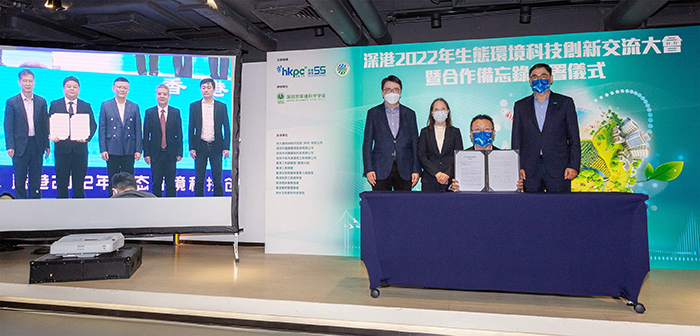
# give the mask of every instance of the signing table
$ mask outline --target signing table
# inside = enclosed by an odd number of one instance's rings
[[[624,297],[636,303],[644,279],[649,270],[649,260],[646,205],[647,195],[626,193],[581,193],[559,194],[484,193],[362,192],[361,196],[361,258],[367,269],[373,296],[379,295],[377,288],[383,285],[577,295]]]

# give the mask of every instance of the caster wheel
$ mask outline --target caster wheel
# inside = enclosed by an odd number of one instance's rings
[[[378,289],[372,289],[370,294],[372,298],[376,298],[379,297],[380,293]]]
[[[640,313],[638,314],[642,314],[644,313],[646,309],[644,305],[641,303],[636,303],[634,307],[635,312]]]

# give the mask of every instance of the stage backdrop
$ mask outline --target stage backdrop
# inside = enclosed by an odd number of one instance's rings
[[[272,253],[299,253],[359,256],[359,193],[371,189],[363,175],[361,146],[367,109],[382,103],[380,80],[389,75],[396,75],[404,81],[401,103],[417,111],[418,130],[426,125],[430,102],[440,96],[450,103],[453,123],[462,130],[465,146],[469,146],[469,121],[477,114],[490,114],[494,119],[496,128],[495,145],[509,149],[514,102],[532,93],[527,82],[529,66],[542,62],[552,65],[554,78],[553,91],[574,97],[579,118],[582,147],[582,167],[579,177],[572,183],[574,191],[620,191],[649,194],[648,208],[651,266],[657,268],[700,269],[700,232],[696,217],[700,212],[700,192],[698,188],[698,129],[700,125],[700,62],[700,27],[674,28],[444,42],[268,53],[267,72],[266,251]],[[590,209],[590,217],[597,217],[596,209]],[[622,245],[626,237],[619,237]]]
[[[152,55],[86,51],[0,46],[0,81],[4,89],[0,95],[4,119],[5,102],[8,98],[19,94],[18,73],[28,67],[35,75],[34,93],[46,99],[48,105],[54,100],[63,98],[63,79],[69,76],[75,76],[81,81],[79,98],[90,103],[95,119],[99,125],[101,103],[115,97],[112,88],[114,79],[121,76],[129,80],[130,88],[127,98],[139,105],[142,121],[146,110],[157,104],[155,93],[157,84],[165,84],[171,89],[169,105],[180,109],[183,129],[183,159],[177,163],[176,187],[178,196],[194,196],[194,182],[195,176],[194,161],[189,155],[188,136],[189,114],[189,104],[202,98],[199,86],[200,79],[210,77],[217,83],[214,98],[227,104],[229,118],[233,117],[234,99],[234,85],[236,57],[212,57],[192,55]],[[86,198],[108,198],[108,177],[105,162],[101,158],[97,131],[88,145],[88,172],[84,183]],[[8,191],[14,193],[12,159],[7,155],[4,128],[0,128],[0,192]],[[56,198],[56,190],[53,147],[51,143],[51,155],[44,160],[41,187],[43,198]],[[135,175],[139,190],[150,191],[151,168],[142,159],[135,162]],[[230,158],[223,160],[224,196],[230,196],[234,186],[231,175],[232,162]],[[209,168],[205,186],[205,195],[210,195],[214,192]]]

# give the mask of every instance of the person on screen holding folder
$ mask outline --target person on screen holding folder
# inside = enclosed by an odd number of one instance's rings
[[[409,191],[418,182],[421,170],[419,161],[417,157],[418,135],[415,111],[399,103],[402,90],[402,83],[398,77],[391,75],[382,80],[382,95],[384,99],[383,103],[368,110],[365,127],[362,151],[363,155],[364,175],[372,186],[372,190],[398,190]]]
[[[166,197],[176,197],[175,181],[176,169],[176,164],[182,159],[183,151],[182,126],[180,110],[169,105],[170,92],[168,87],[160,83],[156,88],[157,106],[147,109],[144,120],[144,133],[143,137],[144,151],[144,161],[151,166],[152,177],[151,182],[151,190],[156,196],[163,197],[162,187],[163,179],[165,179],[166,191]]]
[[[99,142],[102,159],[107,161],[107,170],[109,176],[122,172],[134,173],[134,161],[140,159],[143,148],[142,139],[141,118],[138,105],[126,98],[129,91],[129,81],[123,77],[118,77],[113,84],[113,90],[116,98],[103,102],[100,111],[99,134]],[[112,195],[112,188],[111,184],[108,192]]]
[[[50,156],[50,151],[48,135],[48,123],[47,104],[45,99],[33,93],[35,82],[34,72],[24,68],[19,74],[19,85],[22,91],[6,101],[4,121],[4,127],[7,153],[12,159],[14,174],[14,182],[17,199],[37,199],[41,198],[40,182],[43,165],[42,153],[46,152],[45,157]],[[28,194],[25,185],[28,175],[29,179],[29,192]]]
[[[546,64],[540,63],[532,66],[529,71],[529,82],[534,94],[515,102],[513,112],[513,123],[511,145],[513,149],[518,149],[520,157],[520,176],[524,181],[525,192],[541,192],[566,193],[571,192],[571,181],[577,176],[580,169],[581,151],[577,116],[573,99],[567,96],[551,92],[550,87],[553,82],[551,67]]]
[[[421,130],[418,142],[418,148],[417,155],[423,170],[421,184],[421,190],[431,192],[442,192],[446,191],[451,179],[454,175],[454,151],[463,149],[462,137],[459,128],[453,127],[451,122],[449,104],[442,98],[436,98],[431,105],[428,121],[428,126]]]
[[[88,138],[76,138],[69,136],[67,139],[61,140],[53,135],[51,139],[55,144],[54,152],[55,160],[55,168],[57,188],[57,198],[68,198],[69,177],[72,175],[73,198],[85,198],[84,187],[84,180],[87,173],[88,165],[88,143],[92,138],[96,132],[97,126],[92,109],[90,104],[78,98],[80,90],[79,79],[73,76],[69,76],[63,80],[64,97],[51,102],[49,110],[49,117],[58,113],[68,114],[71,118],[77,114],[87,114],[89,117],[89,125],[90,129]]]

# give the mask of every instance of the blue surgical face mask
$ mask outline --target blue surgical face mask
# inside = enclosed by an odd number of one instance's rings
[[[539,79],[531,82],[531,86],[533,91],[537,93],[543,93],[547,91],[550,88],[549,79]]]
[[[480,132],[476,132],[472,133],[472,140],[474,144],[480,147],[486,147],[490,145],[493,141],[493,132],[490,132],[482,131]]]

